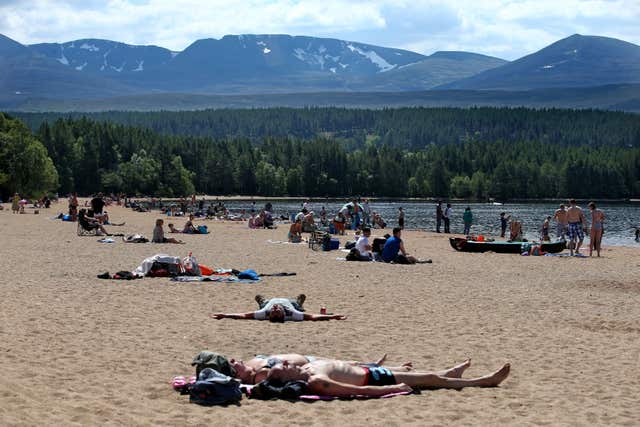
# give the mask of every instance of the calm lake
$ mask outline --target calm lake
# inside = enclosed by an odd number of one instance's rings
[[[514,219],[522,220],[525,236],[529,239],[539,239],[541,226],[546,216],[553,215],[559,204],[543,203],[516,203],[499,206],[477,203],[454,204],[452,205],[453,213],[451,224],[451,233],[462,233],[463,229],[462,215],[467,205],[472,209],[473,217],[472,234],[482,234],[492,236],[500,236],[500,213],[504,211]],[[640,225],[640,203],[610,204],[604,203],[597,206],[606,214],[604,243],[618,245],[640,246],[635,240],[635,227]],[[405,212],[405,228],[435,231],[435,203],[420,201],[372,201],[370,205],[371,210],[380,213],[389,227],[397,226],[398,208],[402,207]],[[317,215],[324,205],[330,219],[343,206],[346,200],[313,200],[309,201],[309,206]],[[272,202],[275,214],[289,217],[300,210],[302,201],[298,200]],[[251,208],[251,201],[228,201],[224,204],[233,212]],[[592,217],[585,204],[581,206],[585,212],[589,224]],[[555,222],[551,222],[552,240],[555,235]],[[264,206],[264,201],[256,201],[257,210]]]

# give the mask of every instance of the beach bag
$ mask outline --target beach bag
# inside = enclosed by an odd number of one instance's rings
[[[151,268],[147,274],[147,276],[152,277],[174,277],[182,274],[181,264],[164,262],[154,261]]]
[[[190,402],[202,405],[222,405],[239,402],[242,398],[242,394],[239,381],[231,377],[222,374],[210,368],[206,368],[201,371],[197,381],[192,386],[189,391],[190,395]]]
[[[264,400],[279,398],[277,399],[288,399],[293,400],[297,399],[302,395],[308,394],[308,386],[306,382],[302,381],[290,381],[283,383],[279,381],[271,380],[267,379],[260,382],[253,387],[248,398]]]
[[[255,271],[251,269],[247,269],[247,270],[241,272],[236,276],[240,279],[249,280],[259,280],[259,274],[255,272]]]
[[[206,225],[201,225],[197,227],[197,229],[199,234],[209,234],[208,229]]]
[[[182,265],[187,275],[196,276],[201,276],[201,271],[198,263],[195,257],[193,257],[191,251],[187,257],[183,258]]]

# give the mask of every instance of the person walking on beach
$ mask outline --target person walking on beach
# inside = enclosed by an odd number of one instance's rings
[[[464,226],[464,230],[463,234],[467,237],[470,233],[470,229],[473,219],[473,215],[469,206],[467,206],[463,215]]]
[[[592,215],[591,227],[590,234],[590,255],[591,257],[594,249],[595,249],[599,258],[600,256],[601,242],[604,231],[604,224],[605,216],[603,212],[599,209],[597,209],[595,202],[590,202],[588,206],[591,211]]]
[[[436,207],[436,232],[440,234],[440,229],[443,218],[442,200],[438,200]]]
[[[556,236],[558,239],[565,240],[565,236],[567,232],[568,224],[567,216],[567,212],[564,204],[561,204],[554,214],[554,219],[556,222]]]
[[[576,205],[576,200],[572,198],[569,202],[570,206],[567,210],[567,216],[568,228],[567,233],[570,241],[569,245],[570,255],[574,255],[574,248],[576,255],[580,253],[579,251],[584,239],[584,224],[585,220],[583,211],[580,207]]]
[[[452,208],[450,203],[447,203],[446,208],[443,213],[444,227],[444,233],[450,233],[450,222],[452,214]]]
[[[400,229],[404,229],[405,219],[405,214],[402,207],[399,207],[398,212],[398,226]]]
[[[382,396],[394,393],[405,392],[412,392],[414,388],[436,388],[459,389],[466,387],[496,387],[509,376],[510,365],[506,364],[496,372],[482,377],[471,379],[465,379],[461,378],[464,371],[469,365],[468,361],[461,365],[451,369],[449,374],[442,375],[432,372],[419,372],[402,370],[398,371],[372,364],[353,365],[346,362],[335,360],[316,360],[302,366],[295,366],[284,362],[271,368],[268,378],[282,382],[295,381],[303,381],[307,383],[308,388],[311,393],[338,397],[363,396]]]
[[[500,237],[504,238],[506,233],[506,230],[508,227],[511,216],[512,215],[506,215],[506,213],[501,211],[500,215],[501,229],[501,233]]]

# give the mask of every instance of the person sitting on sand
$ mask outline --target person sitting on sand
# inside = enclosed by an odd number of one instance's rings
[[[173,223],[169,223],[168,226],[170,233],[181,233],[181,231],[175,228],[174,224]]]
[[[393,262],[399,264],[414,264],[418,262],[430,262],[430,260],[424,261],[420,261],[416,258],[407,254],[401,236],[402,230],[398,227],[393,228],[393,235],[386,240],[382,252],[382,260],[385,262]]]
[[[302,242],[302,221],[300,218],[296,218],[295,222],[291,223],[290,229],[288,233],[288,241],[291,243],[298,243]]]
[[[163,219],[156,219],[156,226],[154,227],[152,241],[154,243],[171,243],[180,244],[185,243],[174,238],[165,238],[164,233],[163,227],[164,221]]]
[[[354,250],[357,251],[358,259],[360,261],[370,261],[373,259],[372,250],[372,246],[369,241],[371,234],[371,229],[368,227],[364,227],[362,230],[362,235],[358,239],[355,246]]]
[[[78,216],[78,220],[81,226],[87,230],[97,229],[97,235],[104,235],[111,236],[104,227],[98,220],[87,215],[86,209],[80,209]]]
[[[271,369],[275,366],[281,365],[286,362],[290,365],[297,366],[302,366],[320,360],[333,360],[325,358],[307,355],[293,354],[280,354],[276,355],[257,355],[253,358],[245,362],[231,358],[228,362],[235,372],[234,377],[238,378],[245,384],[256,384],[268,378]],[[413,369],[410,361],[401,366],[393,367],[388,367],[388,369],[396,371],[409,371]],[[376,361],[368,365],[381,366],[386,359],[386,354]],[[344,361],[345,363],[353,365],[365,365],[366,363],[355,361]],[[444,375],[447,371],[439,373]]]
[[[182,233],[193,234],[199,234],[199,233],[198,229],[194,226],[193,222],[195,218],[193,214],[190,214],[188,220],[185,224],[183,228]]]
[[[470,379],[463,379],[462,374],[469,367],[470,361],[452,368],[443,375],[433,372],[396,371],[391,369],[375,365],[353,365],[342,361],[332,360],[317,360],[301,366],[292,365],[286,362],[271,368],[268,378],[282,382],[297,381],[303,381],[307,383],[308,391],[314,394],[337,397],[366,396],[376,397],[401,392],[412,392],[414,388],[419,389],[425,388],[434,389],[438,388],[455,389],[461,389],[467,387],[496,387],[509,376],[510,365],[506,364],[496,372],[481,377]]]
[[[329,315],[323,314],[307,314],[302,311],[302,304],[306,296],[302,294],[295,299],[279,298],[272,298],[267,300],[260,295],[256,295],[256,301],[260,305],[260,310],[246,313],[229,313],[231,314],[219,313],[211,314],[210,317],[217,319],[229,318],[234,319],[244,319],[267,320],[274,322],[284,322],[288,320],[299,321],[307,320],[311,321],[332,320],[345,320],[347,316],[336,314]]]
[[[376,227],[382,229],[386,228],[386,223],[381,216],[381,215],[376,212],[373,212],[372,217],[373,223],[373,227],[376,228]]]

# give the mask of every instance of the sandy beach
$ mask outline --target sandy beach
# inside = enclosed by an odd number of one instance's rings
[[[416,256],[433,259],[433,264],[407,266],[337,261],[344,252],[314,252],[305,245],[273,244],[266,241],[286,239],[287,225],[275,230],[249,230],[244,222],[203,221],[211,235],[178,235],[187,245],[125,244],[118,237],[115,244],[99,244],[96,237],[77,237],[76,224],[50,219],[67,206],[63,201],[37,214],[14,215],[7,204],[0,214],[0,252],[3,263],[0,286],[0,425],[399,425],[637,425],[640,418],[640,247],[604,247],[602,259],[528,257],[514,255],[458,253],[451,249],[446,235],[407,231],[403,236],[407,250]],[[291,352],[346,359],[373,360],[387,352],[389,365],[410,361],[420,370],[444,369],[471,357],[473,364],[464,376],[482,375],[511,362],[511,376],[499,388],[426,391],[414,395],[380,399],[305,403],[301,402],[244,400],[236,407],[200,407],[172,390],[170,382],[175,375],[192,375],[191,358],[204,349],[246,359],[256,354]],[[267,277],[255,284],[177,283],[161,277],[130,281],[99,280],[96,275],[105,271],[133,270],[144,258],[160,252],[183,257],[190,251],[204,264],[215,267],[253,269],[261,273],[296,272],[293,277]],[[348,314],[346,321],[284,323],[208,318],[211,312],[245,312],[255,310],[255,294],[270,296],[307,295],[307,312],[318,312],[323,304],[330,312]],[[127,221],[125,226],[108,228],[114,232],[151,234],[158,213],[138,213],[119,207],[108,207],[113,222]],[[181,227],[185,218],[166,220]]]

